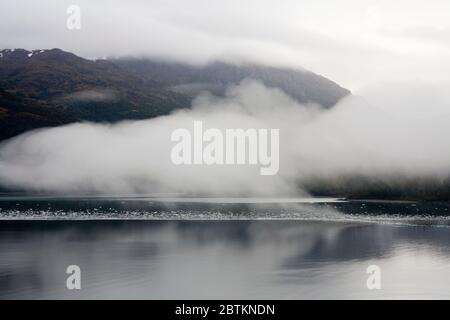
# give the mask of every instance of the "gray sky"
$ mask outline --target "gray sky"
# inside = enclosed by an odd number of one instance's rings
[[[302,67],[325,76],[354,91],[375,84],[385,82],[408,82],[438,84],[442,85],[448,82],[450,67],[450,0],[342,0],[338,1],[314,0],[142,0],[121,1],[117,0],[20,0],[10,1],[2,0],[0,15],[0,48],[23,48],[30,49],[58,47],[88,58],[127,55],[146,55],[168,57],[199,64],[212,59],[250,60],[276,65]],[[71,30],[66,29],[67,7],[72,4],[80,5],[81,11],[81,30]]]

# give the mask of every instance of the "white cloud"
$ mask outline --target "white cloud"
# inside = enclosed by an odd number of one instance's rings
[[[197,0],[183,1],[167,0],[129,1],[107,0],[41,1],[18,0],[2,4],[0,13],[1,47],[23,47],[29,49],[59,47],[87,57],[97,57],[133,54],[159,56],[197,63],[221,57],[239,57],[277,65],[301,66],[328,77],[353,91],[361,86],[381,81],[419,79],[444,81],[448,75],[444,70],[450,67],[449,49],[450,39],[442,32],[433,36],[432,43],[422,30],[448,30],[450,26],[448,18],[450,3],[445,0],[426,1],[422,0],[401,0],[397,1],[379,0],[347,0],[336,2],[321,0],[285,0],[281,2],[273,0],[246,1],[232,0]],[[71,4],[80,5],[82,12],[82,30],[70,31],[66,28],[66,8]],[[378,15],[378,23],[374,25],[373,11]]]
[[[450,175],[450,149],[442,147],[450,145],[450,113],[448,109],[449,93],[433,87],[426,87],[412,92],[390,85],[367,97],[378,97],[381,91],[385,95],[372,102],[381,103],[379,107],[352,95],[330,110],[324,111],[315,106],[302,106],[277,89],[269,89],[256,82],[244,81],[241,85],[231,88],[224,98],[201,96],[194,103],[193,110],[181,110],[170,115],[142,121],[124,122],[113,125],[82,123],[31,132],[10,140],[0,146],[0,184],[38,191],[63,192],[176,192],[215,195],[290,195],[294,192],[301,192],[297,186],[312,179],[323,178],[330,182],[343,175],[354,175],[394,182],[401,176],[444,179]],[[170,152],[174,143],[170,141],[172,130],[179,128],[192,128],[194,120],[201,120],[207,128],[280,128],[280,172],[274,176],[260,176],[258,166],[174,166],[170,160]],[[425,98],[434,92],[442,92],[433,101],[433,112],[425,114],[421,111],[431,103]],[[412,109],[404,113],[405,108]]]

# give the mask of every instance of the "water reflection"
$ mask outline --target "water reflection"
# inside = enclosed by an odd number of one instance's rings
[[[278,299],[301,298],[450,298],[450,291],[446,285],[450,279],[450,228],[433,226],[402,226],[348,222],[265,221],[112,221],[0,221],[0,298],[136,298],[140,299],[207,298],[259,298]],[[82,291],[69,291],[65,289],[66,267],[72,264],[80,265],[82,272]],[[382,271],[382,291],[371,291],[366,288],[366,267],[371,264],[378,264]]]

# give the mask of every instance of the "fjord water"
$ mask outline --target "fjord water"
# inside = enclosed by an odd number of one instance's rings
[[[132,197],[19,197],[0,196],[0,299],[6,299],[94,299],[134,298],[139,299],[248,299],[379,298],[450,298],[450,222],[448,216],[449,204],[443,203],[341,201],[337,199],[227,199]],[[81,269],[81,290],[66,290],[66,267],[77,264]],[[367,290],[367,266],[376,264],[381,268],[381,290]]]

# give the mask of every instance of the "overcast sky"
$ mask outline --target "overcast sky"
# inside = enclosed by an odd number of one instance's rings
[[[325,76],[354,91],[371,84],[383,82],[425,82],[435,84],[447,83],[450,70],[450,0],[339,0],[129,0],[18,0],[10,1],[2,0],[0,14],[0,48],[18,48],[35,49],[58,47],[88,58],[128,55],[147,55],[178,59],[194,63],[201,63],[214,59],[250,60],[269,64],[302,67]],[[67,8],[71,3],[81,7],[81,29],[71,31],[66,28]]]

